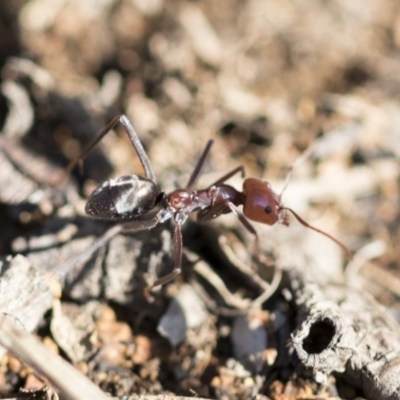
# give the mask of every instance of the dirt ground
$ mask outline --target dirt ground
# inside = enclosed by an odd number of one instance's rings
[[[384,359],[386,369],[400,359],[400,336],[397,326],[400,316],[399,198],[400,154],[400,5],[396,0],[231,0],[209,1],[159,0],[4,0],[0,2],[0,197],[2,273],[9,272],[6,283],[0,284],[2,314],[10,314],[44,343],[51,355],[58,354],[110,396],[163,395],[224,399],[400,399],[400,370],[392,369],[390,383],[370,366]],[[113,223],[90,219],[84,212],[86,199],[99,183],[111,177],[143,173],[142,166],[124,130],[119,125],[61,182],[65,168],[113,117],[124,114],[131,120],[150,160],[159,189],[168,193],[177,188],[184,188],[209,138],[215,140],[196,187],[204,189],[241,164],[246,176],[268,181],[280,196],[289,170],[292,174],[281,201],[311,225],[338,239],[353,254],[351,258],[332,240],[308,228],[290,214],[290,226],[251,223],[259,235],[259,254],[254,251],[254,236],[232,212],[200,225],[192,214],[183,226],[183,274],[148,295],[145,289],[153,280],[173,270],[173,225],[170,221],[136,234],[118,235],[87,260],[79,256]],[[365,331],[365,338],[376,333],[378,319],[391,328],[392,338],[373,341],[378,347],[359,363],[353,361],[364,339],[356,340],[351,354],[338,365],[318,359],[323,350],[308,352],[315,357],[309,366],[296,347],[296,333],[325,301],[332,302],[338,314]],[[48,385],[60,389],[61,376],[48,376],[28,363],[0,334],[0,343],[10,350],[0,362],[0,395],[11,399],[21,388],[32,389]],[[333,287],[357,294],[381,315],[365,323],[363,312],[343,309],[341,300],[330,294]],[[321,302],[311,305],[298,293],[308,293],[311,283],[321,295]],[[22,273],[25,281],[12,275],[16,267],[34,268],[38,276]],[[243,176],[236,173],[227,183],[242,191]],[[58,288],[63,294],[47,296],[48,281]],[[377,392],[370,392],[364,380],[370,380]],[[11,312],[8,301],[18,302]],[[66,395],[61,388],[61,398],[80,398]]]

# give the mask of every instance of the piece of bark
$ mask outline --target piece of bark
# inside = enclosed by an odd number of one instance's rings
[[[45,193],[38,193],[40,186],[38,182],[33,179],[33,175],[37,175],[35,171],[43,171],[49,177],[50,166],[45,167],[45,161],[34,156],[28,151],[23,149],[14,141],[1,137],[0,140],[0,164],[2,171],[0,182],[1,194],[0,201],[4,203],[14,205],[22,202],[29,203],[31,195],[36,198],[42,198]],[[31,169],[28,175],[22,169]]]
[[[19,255],[13,258],[9,257],[0,259],[1,266],[0,283],[0,316],[6,316],[13,320],[17,324],[23,326],[25,330],[32,332],[38,325],[42,319],[44,314],[52,305],[53,297],[44,274],[36,268],[24,257]],[[5,349],[0,347],[0,358],[4,355]],[[35,301],[40,293],[40,301]]]
[[[17,215],[26,208],[30,211],[32,207],[38,207],[44,215],[48,215],[52,213],[57,209],[68,203],[71,204],[77,204],[79,200],[75,185],[69,179],[61,186],[51,186],[62,178],[64,173],[63,169],[55,165],[46,159],[34,153],[20,145],[17,141],[0,136],[0,167],[1,171],[0,178],[0,202],[13,207],[9,213]]]
[[[86,360],[96,351],[95,346],[95,320],[98,313],[99,303],[94,300],[81,306],[70,303],[63,304],[56,302],[53,308],[53,314],[50,327],[52,336],[55,341],[72,362],[75,365]]]
[[[312,283],[301,283],[297,278],[292,281],[298,284],[294,292],[295,301],[298,307],[298,318],[297,329],[292,335],[293,345],[301,362],[306,366],[313,369],[316,379],[323,383],[329,373],[334,373],[362,390],[366,398],[373,400],[400,400],[400,330],[396,322],[392,320],[385,310],[364,292],[358,292],[355,288],[339,285],[329,285],[322,287]]]
[[[59,400],[59,397],[55,390],[48,386],[44,386],[38,389],[21,389],[19,393],[9,394],[13,397],[2,398],[5,400]]]
[[[74,400],[93,399],[100,400],[111,399],[87,378],[83,375],[75,368],[50,351],[39,341],[31,335],[17,328],[9,319],[2,317],[0,320],[0,344],[6,347],[17,357],[26,363],[32,366],[50,381],[54,387],[57,387],[65,399]],[[156,400],[160,399],[183,400],[189,398],[165,394],[158,395],[132,395],[128,399],[143,400]],[[25,393],[19,393],[13,398],[20,399],[38,398],[36,397],[25,397]],[[40,389],[36,392],[40,394],[46,390]]]
[[[21,85],[11,80],[6,80],[0,85],[0,90],[7,100],[8,110],[7,116],[2,130],[4,135],[9,138],[19,138],[26,134],[33,124],[34,116],[33,106],[30,100],[28,91]]]
[[[110,398],[87,378],[78,371],[71,365],[50,351],[37,339],[28,333],[16,327],[9,318],[0,317],[0,344],[5,347],[17,357],[21,360],[34,368],[43,375],[56,387],[61,391],[66,399],[77,400],[83,400],[92,399],[101,400]]]

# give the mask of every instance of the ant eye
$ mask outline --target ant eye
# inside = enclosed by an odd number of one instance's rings
[[[272,213],[272,207],[268,205],[268,207],[267,205],[264,209],[264,211],[268,214]]]

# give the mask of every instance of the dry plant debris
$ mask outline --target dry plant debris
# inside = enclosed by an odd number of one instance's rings
[[[341,1],[223,0],[214,3],[183,0],[109,0],[95,1],[63,0],[1,1],[0,6],[0,182],[1,332],[0,395],[4,398],[91,398],[174,399],[192,397],[211,399],[400,399],[399,269],[400,81],[400,6],[396,0]],[[170,225],[132,235],[119,235],[88,260],[79,256],[110,224],[89,219],[84,213],[85,200],[98,183],[112,176],[141,173],[140,164],[126,136],[117,129],[101,142],[61,186],[57,184],[66,166],[111,118],[124,112],[133,123],[151,161],[157,180],[166,192],[185,184],[206,141],[216,140],[198,186],[203,188],[240,164],[245,167],[247,176],[268,180],[278,194],[282,190],[289,165],[295,165],[282,201],[306,220],[343,241],[355,256],[348,262],[335,244],[291,219],[291,227],[254,224],[260,236],[261,256],[252,258],[253,239],[232,214],[200,226],[192,218],[183,231],[184,250],[183,275],[146,298],[143,289],[148,282],[172,269]],[[238,174],[228,182],[240,190],[243,180]]]

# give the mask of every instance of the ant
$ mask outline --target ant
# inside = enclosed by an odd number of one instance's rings
[[[191,213],[197,212],[197,221],[202,222],[212,220],[223,214],[234,213],[241,223],[255,238],[256,250],[258,246],[258,233],[249,220],[270,225],[277,223],[289,225],[288,211],[303,225],[325,236],[336,243],[349,257],[350,253],[347,247],[329,234],[310,225],[291,209],[283,206],[280,196],[275,193],[268,182],[253,178],[248,178],[244,180],[242,193],[224,182],[239,172],[244,176],[244,166],[239,166],[229,172],[205,189],[193,190],[214,141],[209,139],[184,189],[176,189],[168,194],[158,189],[153,171],[146,153],[131,123],[124,114],[113,119],[83,151],[77,158],[71,161],[66,170],[66,176],[84,158],[105,135],[119,124],[123,126],[139,158],[144,170],[145,176],[127,175],[105,181],[94,190],[87,201],[85,211],[89,216],[103,220],[114,221],[118,223],[110,228],[91,245],[78,259],[87,258],[119,233],[135,232],[152,228],[170,219],[174,221],[173,247],[174,267],[172,272],[154,281],[149,290],[172,280],[181,273],[182,255],[182,225]],[[157,207],[161,209],[149,219],[141,219]],[[237,207],[243,206],[243,212]]]

